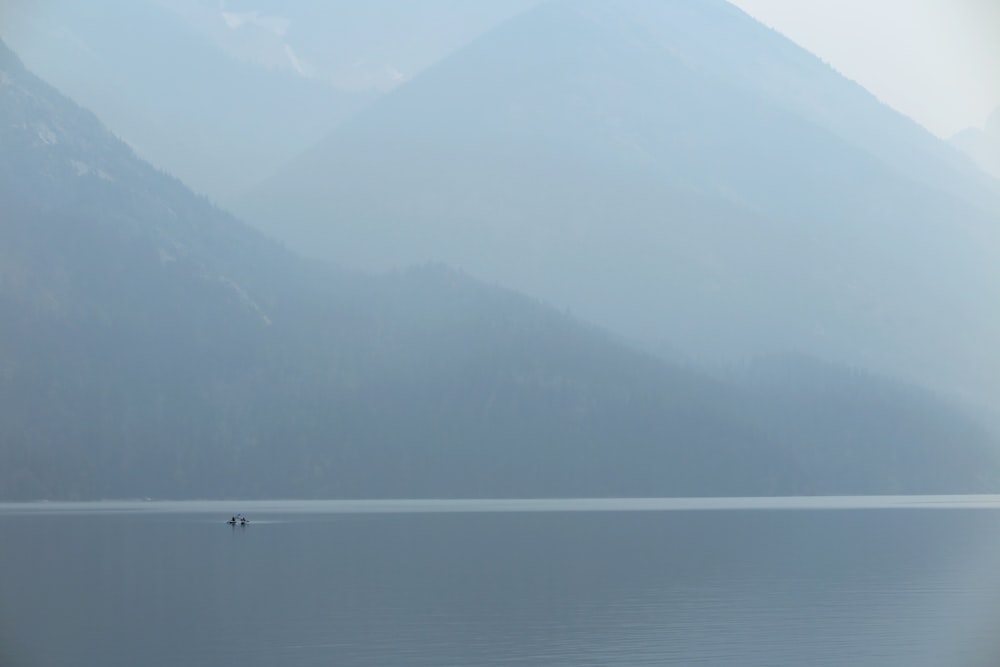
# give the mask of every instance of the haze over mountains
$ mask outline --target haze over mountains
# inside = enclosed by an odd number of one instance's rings
[[[183,178],[189,186],[219,202],[232,199],[271,173],[276,166],[292,158],[377,96],[373,91],[344,91],[291,71],[234,57],[192,17],[181,9],[197,9],[198,3],[121,0],[106,0],[96,4],[62,0],[40,3],[29,0],[11,0],[2,7],[0,32],[35,70],[78,102],[87,105],[139,154],[159,167]]]
[[[710,381],[658,366],[549,309],[501,290],[486,288],[443,268],[372,279],[300,261],[135,158],[91,117],[27,74],[8,52],[3,65],[3,274],[3,469],[5,497],[204,496],[382,496],[602,494],[643,488],[775,490],[800,484],[791,457],[753,434],[732,407],[720,407]]]
[[[143,162],[93,117],[30,74],[0,43],[0,395],[0,496],[6,498],[185,497],[334,497],[636,495],[978,491],[995,490],[1000,482],[996,436],[935,395],[875,375],[803,360],[764,362],[715,376],[660,361],[622,345],[614,336],[514,292],[484,285],[445,267],[428,267],[376,277],[300,259]]]
[[[0,7],[0,35],[24,60],[30,69],[91,110],[142,157],[182,179],[192,189],[224,204],[236,199],[374,99],[492,27],[541,0],[494,0],[474,3],[440,0],[411,3],[388,0],[350,3],[303,0],[292,4],[259,0],[99,0],[82,4],[74,0],[9,0]]]
[[[636,340],[696,360],[736,360],[759,354],[795,352],[885,372],[990,406],[1000,395],[1000,357],[984,353],[1000,335],[1000,315],[987,305],[1000,299],[997,184],[966,158],[784,38],[722,1],[661,3],[638,0],[622,3],[550,2],[517,16],[379,100],[256,189],[237,210],[253,223],[305,252],[355,267],[382,269],[438,259],[485,279],[528,292]]]

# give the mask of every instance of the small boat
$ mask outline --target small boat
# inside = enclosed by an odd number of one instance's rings
[[[247,518],[241,514],[237,514],[232,517],[226,523],[233,526],[238,525],[247,525],[249,522]]]

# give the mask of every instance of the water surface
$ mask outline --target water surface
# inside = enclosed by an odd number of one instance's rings
[[[16,665],[872,665],[996,665],[1000,651],[991,637],[1000,618],[1000,499],[989,496],[762,499],[672,499],[473,501],[163,502],[0,505],[0,663]],[[251,525],[231,527],[223,521],[239,510],[250,516]]]

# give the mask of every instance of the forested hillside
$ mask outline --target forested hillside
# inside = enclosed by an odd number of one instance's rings
[[[298,259],[142,162],[82,110],[24,71],[8,52],[3,63],[0,203],[3,207],[0,358],[3,367],[2,486],[5,497],[544,495],[766,492],[798,488],[794,461],[739,422],[705,379],[662,367],[542,304],[436,266],[376,278]]]
[[[626,346],[604,331],[512,291],[479,283],[445,266],[432,265],[376,276],[300,259],[138,159],[89,114],[23,69],[16,57],[0,45],[0,457],[0,495],[3,499],[141,497],[364,497],[741,495],[849,491],[996,490],[995,440],[956,412],[940,423],[929,409],[914,419],[903,394],[891,385],[883,390],[885,404],[868,407],[890,423],[964,425],[967,437],[908,450],[909,442],[874,429],[851,408],[832,407],[822,394],[787,407],[761,393],[762,407],[748,408],[757,388],[655,360]],[[809,448],[821,444],[801,417],[805,409],[852,422],[850,437],[837,441],[847,465],[865,467],[848,487]]]

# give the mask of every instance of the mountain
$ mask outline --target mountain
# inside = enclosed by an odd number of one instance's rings
[[[0,495],[3,499],[145,497],[420,497],[738,495],[826,492],[988,491],[1000,487],[997,437],[936,398],[881,381],[821,366],[779,383],[717,377],[633,351],[607,333],[512,291],[484,285],[444,266],[427,266],[375,277],[295,256],[142,161],[89,114],[26,71],[18,59],[0,43],[0,399]],[[802,392],[813,384],[831,391]]]
[[[561,0],[582,9],[589,18],[626,39],[639,38],[655,48],[666,51],[700,73],[759,98],[829,132],[858,149],[872,155],[914,181],[991,206],[999,204],[1000,189],[977,173],[960,154],[916,123],[882,103],[860,85],[838,74],[828,65],[724,0],[685,0],[668,4],[651,0],[630,0],[615,7],[587,0]]]
[[[415,3],[404,0],[373,0],[363,3],[333,3],[323,0],[301,0],[291,3],[274,0],[229,0],[222,6],[215,0],[137,0],[141,2],[159,1],[225,51],[240,60],[295,72],[330,83],[340,90],[360,92],[391,89],[503,21],[545,0],[483,0],[473,3],[456,0],[425,0]]]
[[[73,0],[6,0],[0,7],[0,34],[35,72],[89,109],[147,160],[177,176],[195,190],[225,204],[237,198],[380,95],[491,28],[542,0],[492,0],[479,2],[380,0],[358,4],[304,0],[292,4],[265,0],[95,0],[84,5]]]
[[[374,278],[300,260],[141,161],[91,116],[24,71],[12,53],[0,54],[0,206],[5,212],[0,231],[0,391],[0,487],[5,498],[577,495],[798,491],[795,462],[724,407],[713,383],[688,372],[659,365],[547,307],[499,288],[484,287],[448,269],[434,267]]]
[[[199,22],[183,9],[191,3],[150,0],[105,0],[85,4],[68,0],[40,3],[29,0],[7,0],[0,11],[0,35],[28,62],[28,66],[81,104],[95,111],[99,118],[146,160],[180,177],[188,186],[220,202],[235,198],[273,171],[275,165],[291,159],[378,96],[374,91],[344,92],[318,79],[302,76],[296,70],[236,58]],[[222,15],[218,9],[210,15],[229,32]]]
[[[965,153],[977,163],[981,169],[1000,181],[1000,108],[997,108],[991,115],[983,129],[977,128],[969,128],[957,134],[951,138],[950,143]]]
[[[898,376],[985,405],[1000,397],[1000,361],[985,352],[1000,335],[1000,316],[982,305],[1000,299],[997,187],[960,154],[790,42],[721,0],[605,2],[555,1],[518,16],[391,92],[277,173],[236,208],[246,219],[301,250],[355,267],[381,269],[437,259],[554,303],[637,341],[680,351],[694,360],[737,360],[762,354],[796,353]]]
[[[989,459],[979,458],[993,448],[997,424],[993,424],[993,433],[939,397],[922,389],[864,371],[832,365],[801,357],[773,357],[757,359],[725,369],[718,377],[743,393],[746,414],[767,425],[770,438],[792,452],[807,478],[807,486],[816,494],[865,494],[875,487],[889,493],[907,493],[905,489],[917,487],[943,489],[939,480],[955,477]],[[931,468],[917,462],[931,460],[935,462]],[[980,445],[967,449],[972,442]]]

